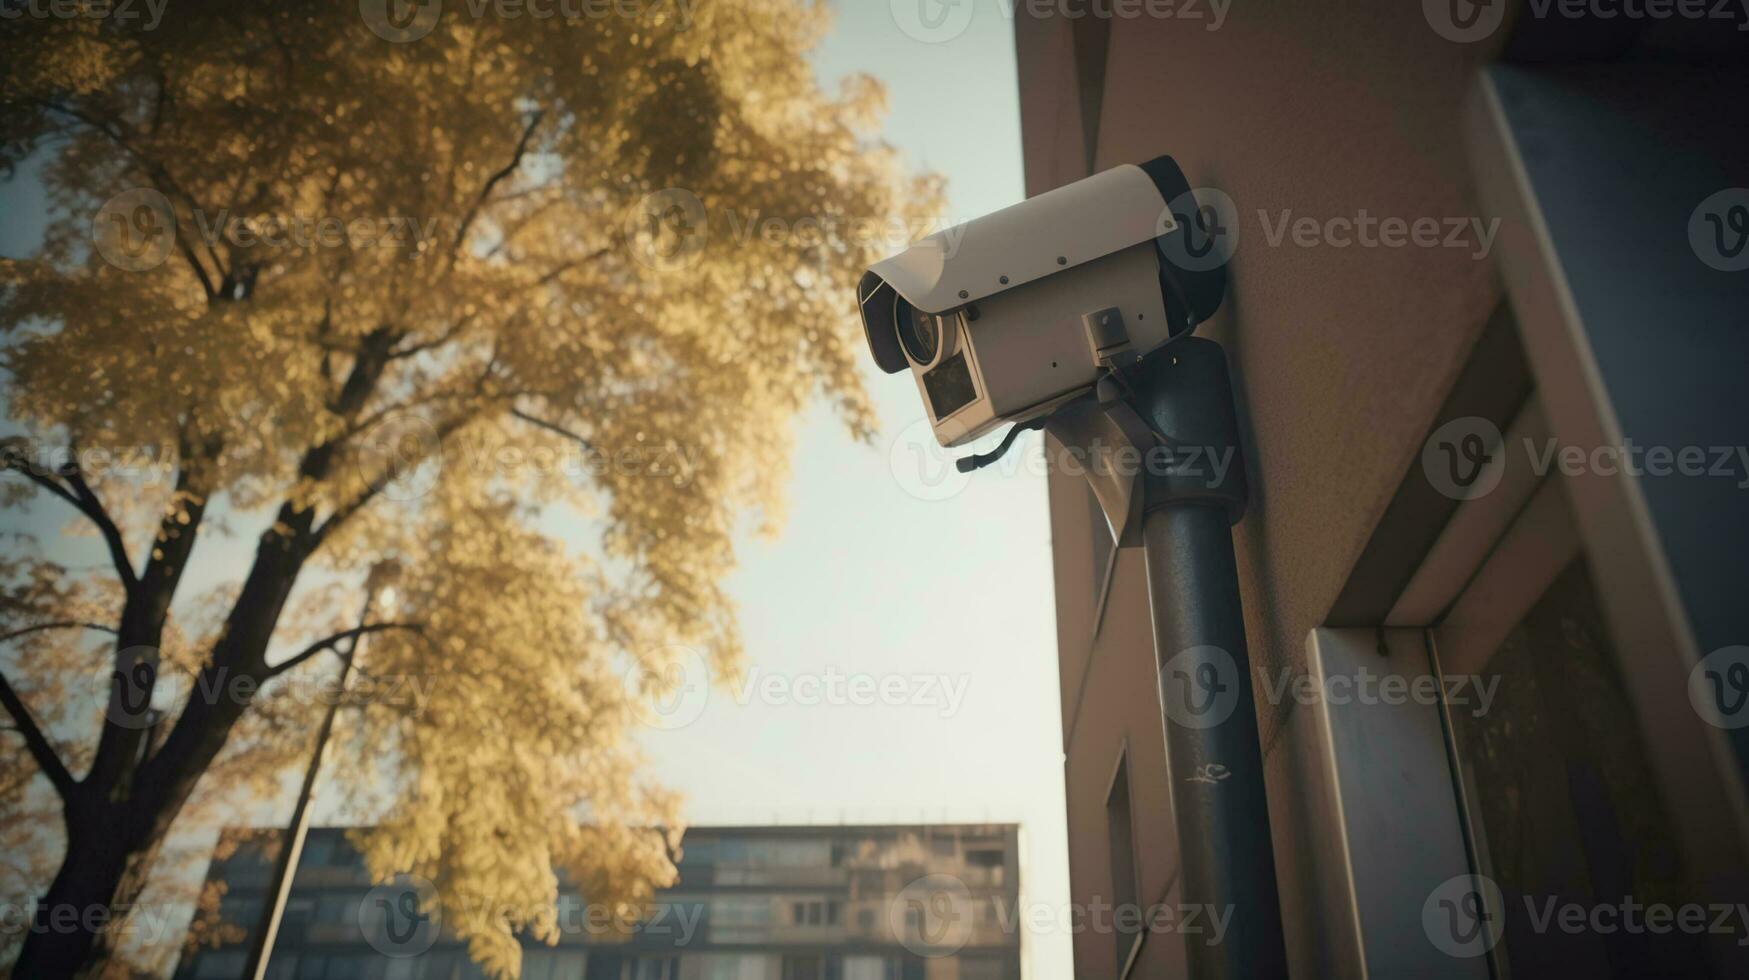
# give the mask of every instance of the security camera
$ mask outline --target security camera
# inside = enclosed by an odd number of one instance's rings
[[[1222,218],[1193,195],[1180,169],[1170,157],[1115,167],[923,239],[901,253],[873,265],[859,281],[857,300],[874,362],[887,374],[911,370],[942,446],[962,446],[1005,422],[1031,424],[1093,388],[1102,377],[1200,324],[1217,309],[1225,289],[1224,254],[1217,239]]]

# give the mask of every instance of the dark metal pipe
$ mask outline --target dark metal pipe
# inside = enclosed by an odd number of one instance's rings
[[[1228,510],[1216,503],[1186,502],[1156,507],[1143,517],[1143,536],[1165,730],[1172,812],[1176,821],[1182,902],[1205,909],[1204,915],[1232,916],[1219,944],[1214,944],[1212,931],[1184,937],[1191,978],[1286,978],[1287,968],[1257,720]]]

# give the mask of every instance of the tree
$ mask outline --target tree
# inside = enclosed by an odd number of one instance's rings
[[[10,500],[37,516],[56,506],[95,535],[101,570],[23,547],[5,570],[10,680],[0,693],[16,729],[0,751],[31,762],[60,812],[65,847],[41,908],[131,908],[174,821],[205,796],[243,785],[262,793],[307,744],[310,699],[295,682],[360,644],[360,677],[426,683],[418,703],[379,695],[353,710],[341,778],[353,793],[382,795],[382,821],[362,842],[374,875],[408,871],[430,878],[475,958],[501,977],[518,969],[517,929],[549,934],[558,870],[577,877],[593,901],[635,904],[672,876],[672,797],[642,779],[628,730],[691,649],[721,675],[741,660],[732,607],[721,586],[744,518],[775,525],[794,415],[823,394],[858,436],[870,435],[848,284],[891,240],[884,220],[915,227],[936,205],[934,179],[901,177],[894,155],[869,137],[882,95],[867,79],[822,94],[805,57],[828,17],[822,5],[750,0],[559,5],[254,2],[181,2],[157,22],[118,15],[12,22],[0,43],[0,165],[41,152],[55,216],[40,255],[0,265],[0,324],[15,434],[4,447]],[[33,931],[18,954],[17,975],[92,973],[114,953],[113,929]],[[392,597],[363,625],[355,619],[367,569],[387,559],[401,568]],[[550,514],[569,507],[593,513],[598,536],[568,548],[548,533]],[[68,672],[97,668],[110,685],[82,714],[59,700]],[[236,569],[218,561],[229,527],[264,527]],[[485,897],[495,912],[484,920],[459,914]],[[184,579],[219,583],[185,596]]]

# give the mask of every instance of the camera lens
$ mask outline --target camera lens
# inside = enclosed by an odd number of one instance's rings
[[[940,330],[938,318],[917,312],[910,304],[901,299],[894,303],[895,328],[902,347],[911,360],[920,365],[932,364],[940,347]]]

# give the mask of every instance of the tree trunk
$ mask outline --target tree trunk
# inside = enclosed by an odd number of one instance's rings
[[[32,920],[32,928],[11,975],[20,978],[100,977],[113,957],[122,938],[126,936],[146,879],[146,872],[156,854],[156,845],[130,854],[127,836],[116,832],[119,808],[102,806],[69,819],[69,845],[60,870]]]
[[[185,528],[168,519],[160,530],[157,552],[124,604],[116,649],[117,678],[91,770],[64,798],[67,851],[12,970],[14,978],[78,978],[99,976],[117,948],[116,922],[134,909],[162,841],[262,683],[273,675],[266,662],[268,647],[301,569],[319,543],[313,510],[289,500],[281,506],[275,525],[262,535],[253,562],[209,660],[198,675],[188,701],[155,754],[138,697],[124,697],[130,663],[143,659],[151,663],[142,692],[147,699],[155,682],[157,651],[176,587],[191,552],[205,501],[202,493]],[[383,327],[369,335],[332,408],[345,420],[354,418],[375,387],[398,335]],[[331,441],[307,450],[299,469],[301,479],[325,479],[339,446]]]
[[[127,847],[122,835],[115,832],[112,807],[69,806],[67,816],[67,849],[62,864],[42,902],[34,911],[30,929],[11,974],[18,978],[66,978],[79,976],[90,959],[98,936],[115,904],[115,893],[127,861]]]
[[[114,924],[132,910],[144,886],[151,863],[175,819],[247,707],[247,699],[232,696],[234,679],[247,677],[258,685],[268,677],[265,650],[310,547],[303,535],[288,537],[271,532],[264,536],[251,571],[213,657],[197,679],[187,703],[159,751],[148,760],[120,759],[111,771],[95,766],[65,803],[67,846],[62,865],[36,915],[13,971],[13,977],[50,978],[97,976],[113,955],[119,938]],[[149,744],[145,731],[129,731],[113,740],[118,743]],[[113,706],[121,695],[117,684],[105,735],[115,734]],[[139,637],[128,637],[117,644],[130,644]]]
[[[114,953],[120,937],[114,924],[131,912],[144,887],[151,864],[172,824],[247,707],[246,701],[231,697],[230,680],[247,675],[258,684],[266,678],[265,647],[302,562],[282,552],[279,561],[258,561],[253,579],[268,600],[258,605],[239,606],[232,635],[251,638],[250,649],[231,647],[200,672],[187,705],[161,750],[149,761],[126,770],[131,778],[103,791],[94,783],[82,783],[66,807],[67,848],[61,866],[35,918],[12,973],[15,978],[97,977]]]

